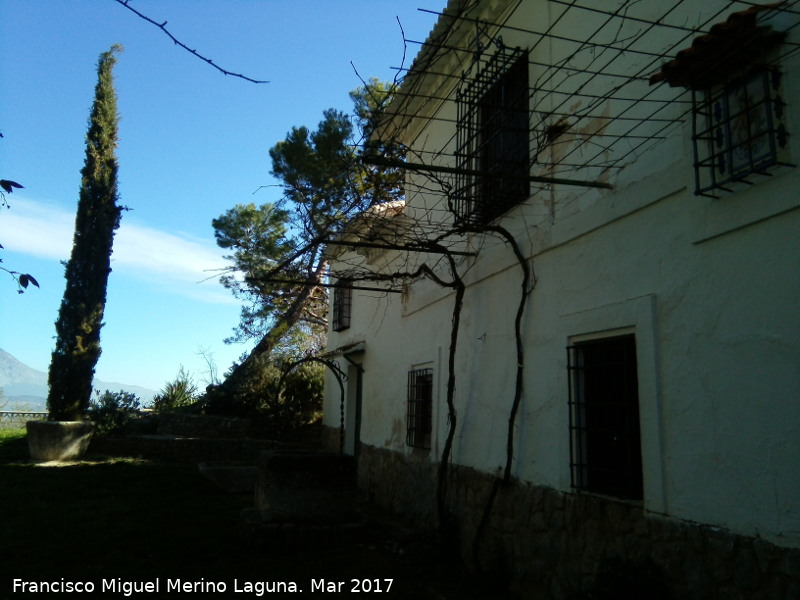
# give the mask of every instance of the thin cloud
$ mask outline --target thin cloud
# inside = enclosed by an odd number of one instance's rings
[[[4,211],[0,220],[0,239],[6,249],[40,258],[63,260],[69,257],[74,226],[74,214],[43,204],[26,200],[27,201],[15,201],[12,209]]]
[[[236,301],[217,282],[217,272],[228,265],[213,242],[159,230],[134,223],[126,223],[124,217],[115,237],[112,264],[115,274],[134,277],[164,287],[165,291],[180,294],[196,300],[215,303],[231,303]],[[44,203],[26,200],[15,202],[11,210],[4,211],[0,220],[0,240],[6,249],[43,259],[64,260],[68,258],[71,250],[74,227],[74,214]]]

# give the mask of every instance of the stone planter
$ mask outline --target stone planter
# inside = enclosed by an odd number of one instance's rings
[[[31,458],[44,461],[65,461],[78,459],[85,453],[94,432],[94,424],[89,421],[30,421],[26,422],[28,444]]]

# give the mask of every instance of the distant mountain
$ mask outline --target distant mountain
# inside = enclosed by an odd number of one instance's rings
[[[6,410],[13,410],[18,407],[27,410],[45,410],[48,389],[47,378],[47,373],[31,368],[0,348],[0,386],[8,403]],[[150,402],[155,392],[144,387],[113,382],[105,382],[96,379],[93,383],[93,388],[102,391],[109,390],[113,392],[121,390],[135,394],[145,405]]]

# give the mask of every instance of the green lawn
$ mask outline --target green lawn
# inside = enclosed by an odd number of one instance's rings
[[[414,598],[466,598],[486,596],[462,578],[458,569],[442,566],[434,551],[417,546],[398,551],[404,545],[374,530],[352,539],[290,544],[282,542],[254,544],[251,536],[242,534],[239,513],[254,504],[251,495],[225,495],[190,466],[161,464],[130,459],[108,459],[66,466],[46,466],[30,464],[23,432],[0,436],[0,513],[5,519],[0,535],[0,598],[25,598],[50,596],[13,593],[13,580],[36,581],[91,581],[99,592],[103,580],[148,581],[159,579],[162,596],[169,580],[224,582],[228,593],[209,593],[209,597],[259,597],[257,587],[250,594],[234,592],[235,579],[241,590],[247,581],[295,581],[299,589],[310,593],[311,578],[346,582],[341,591],[350,591],[352,579],[370,579],[371,587],[388,586],[384,579],[393,579],[390,596]],[[133,597],[159,597],[155,594],[137,594]]]

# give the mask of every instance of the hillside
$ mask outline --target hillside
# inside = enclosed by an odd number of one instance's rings
[[[0,348],[0,386],[8,403],[4,410],[24,409],[29,410],[45,410],[48,386],[46,372],[34,369],[26,365],[4,350]],[[93,384],[94,389],[117,391],[122,390],[135,394],[145,404],[150,402],[155,392],[144,387],[114,382],[106,382],[96,379]]]

